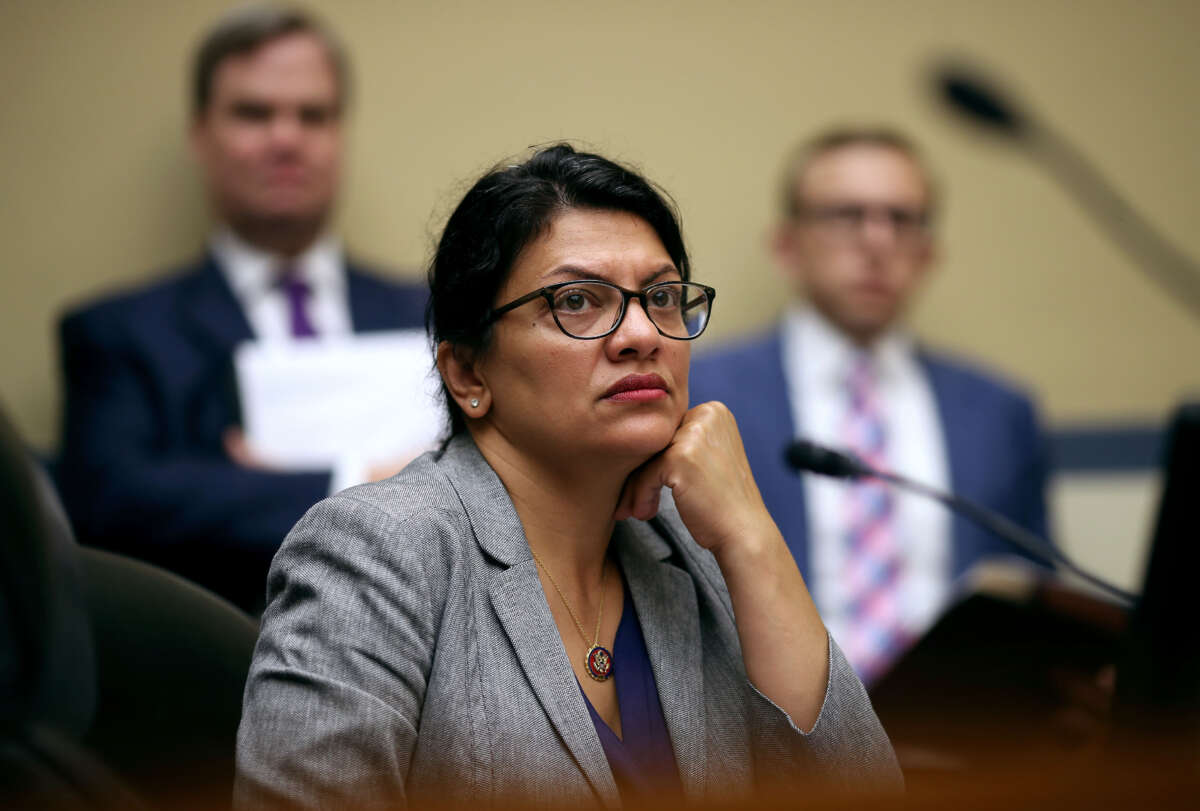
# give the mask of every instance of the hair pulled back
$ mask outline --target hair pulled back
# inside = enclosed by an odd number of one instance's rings
[[[667,195],[636,172],[599,155],[577,151],[566,143],[537,150],[525,163],[496,166],[475,183],[449,217],[427,273],[430,295],[425,322],[435,347],[443,341],[477,352],[485,350],[491,333],[484,320],[518,256],[527,245],[547,232],[556,216],[574,208],[626,212],[644,219],[653,229],[685,281],[690,277],[690,266],[676,212]],[[463,413],[443,386],[452,436],[466,429]]]

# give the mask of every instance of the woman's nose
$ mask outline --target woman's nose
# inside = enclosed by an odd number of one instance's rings
[[[658,347],[662,337],[638,299],[630,298],[622,321],[613,335],[610,344],[619,354],[632,351],[641,354],[646,354]]]

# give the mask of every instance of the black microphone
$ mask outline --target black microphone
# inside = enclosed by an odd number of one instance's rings
[[[1019,137],[1027,133],[1029,128],[1028,122],[1012,101],[1004,97],[991,83],[961,67],[948,67],[934,78],[945,101],[953,108],[977,124],[1008,136]]]
[[[785,458],[788,465],[795,471],[804,471],[837,478],[856,478],[870,475],[871,470],[855,456],[824,447],[805,439],[797,439],[789,444],[785,450]]]
[[[797,439],[788,444],[784,452],[785,462],[796,472],[807,472],[844,479],[876,478],[933,499],[981,526],[1003,540],[1051,566],[1057,564],[1100,589],[1127,603],[1134,602],[1134,595],[1082,569],[1053,545],[995,511],[955,494],[941,491],[917,481],[892,473],[873,468],[854,455],[834,450],[804,439]]]
[[[1009,96],[1000,91],[997,82],[984,78],[980,71],[957,62],[936,67],[932,78],[936,93],[951,111],[970,122],[1023,147],[1028,156],[1040,164],[1082,207],[1111,239],[1172,297],[1180,300],[1200,316],[1200,266],[1166,238],[1115,189],[1079,150],[1045,124],[1037,121]]]

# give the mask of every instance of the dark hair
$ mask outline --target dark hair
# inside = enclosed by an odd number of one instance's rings
[[[547,231],[556,215],[570,209],[593,209],[626,212],[644,219],[653,229],[685,281],[690,277],[690,266],[677,214],[669,196],[631,169],[596,154],[577,151],[566,143],[539,149],[524,163],[496,166],[475,183],[449,217],[428,270],[430,298],[426,314],[427,330],[435,346],[444,341],[476,351],[486,348],[491,330],[483,322],[519,254],[527,245]],[[465,430],[465,418],[443,385],[452,435]]]
[[[875,127],[839,127],[825,131],[795,147],[787,158],[780,180],[780,192],[781,210],[785,218],[796,218],[801,212],[802,206],[797,194],[798,181],[811,164],[828,153],[850,146],[872,146],[890,149],[905,155],[916,165],[925,183],[929,218],[932,220],[939,202],[940,192],[930,169],[915,142],[900,131],[888,127],[879,126]]]
[[[201,41],[194,55],[191,89],[193,115],[199,115],[206,111],[211,100],[214,75],[221,62],[232,56],[251,53],[268,42],[293,34],[302,33],[310,34],[318,39],[326,50],[338,84],[339,106],[343,106],[349,94],[349,67],[345,51],[333,33],[314,16],[299,8],[266,4],[255,4],[239,8],[218,20]]]

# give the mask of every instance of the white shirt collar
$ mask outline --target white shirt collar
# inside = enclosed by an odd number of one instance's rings
[[[864,351],[868,352],[874,361],[877,372],[882,382],[908,371],[915,356],[915,342],[908,332],[898,327],[891,328],[865,349],[854,342],[810,303],[788,308],[783,319],[783,340],[798,357],[802,356],[810,379],[821,381],[825,385],[842,386],[855,358]]]
[[[289,261],[277,254],[265,251],[245,241],[230,228],[222,227],[210,238],[210,248],[223,274],[238,299],[244,303],[253,301],[271,293],[275,289],[280,269],[287,265],[294,266],[296,274],[316,290],[337,291],[345,287],[341,246],[337,239],[326,233],[300,255]]]

